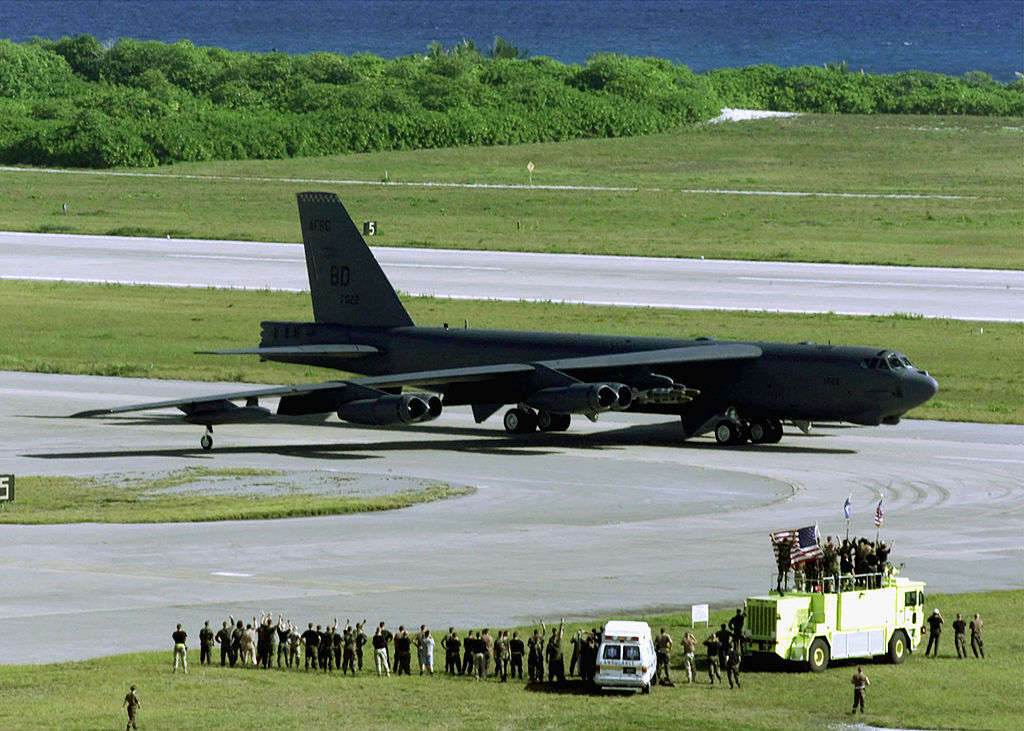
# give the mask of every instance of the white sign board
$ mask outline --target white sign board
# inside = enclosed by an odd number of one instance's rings
[[[14,475],[0,475],[0,502],[12,501],[14,498]]]
[[[701,604],[699,605],[692,605],[691,610],[691,622],[692,626],[696,626],[698,622],[702,622],[707,626],[709,622],[709,604]]]

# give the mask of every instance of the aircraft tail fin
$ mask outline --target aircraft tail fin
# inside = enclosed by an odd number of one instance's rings
[[[297,193],[298,204],[315,320],[320,323],[375,327],[412,326],[412,320],[345,208],[335,194],[322,192]]]

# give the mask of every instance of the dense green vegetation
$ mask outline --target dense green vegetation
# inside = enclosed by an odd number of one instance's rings
[[[19,497],[0,512],[0,524],[47,524],[88,522],[111,523],[153,523],[231,520],[258,520],[371,512],[405,508],[416,504],[457,497],[471,493],[473,488],[457,488],[434,482],[394,478],[392,488],[382,491],[363,490],[355,478],[337,473],[323,474],[314,479],[309,475],[266,470],[189,467],[166,474],[150,476],[107,475],[99,479],[62,476],[18,476]]]
[[[54,41],[38,39],[22,45],[0,40],[0,162],[93,167],[144,167],[183,161],[323,156],[338,153],[551,141],[587,137],[622,137],[663,131],[715,116],[724,104],[828,112],[1020,115],[1024,110],[1024,85],[1003,85],[976,71],[960,79],[917,71],[885,76],[851,73],[843,66],[783,69],[761,66],[699,74],[665,60],[596,53],[584,66],[566,65],[545,57],[525,58],[513,45],[496,43],[487,55],[468,42],[447,50],[435,44],[426,54],[387,60],[369,55],[250,53],[197,47],[185,40],[170,44],[123,39],[107,48],[88,34]]]
[[[336,377],[338,372],[296,365],[258,362],[254,357],[196,355],[194,351],[254,345],[258,338],[258,324],[262,319],[311,320],[309,295],[301,293],[0,281],[0,311],[5,312],[6,335],[0,357],[0,370],[7,370],[137,377],[280,383],[297,383]],[[976,323],[908,317],[869,317],[624,308],[539,303],[456,301],[421,297],[404,300],[415,321],[426,326],[468,320],[472,327],[685,337],[714,336],[722,339],[826,342],[898,348],[939,380],[940,394],[910,414],[914,418],[1001,423],[1024,423],[1024,362],[1020,357],[1024,323]]]
[[[190,646],[190,674],[172,674],[171,631],[175,622],[185,622],[192,639],[204,619],[220,620],[193,613],[167,615],[166,651],[121,655],[85,661],[33,666],[0,666],[0,727],[26,729],[77,729],[118,728],[127,718],[119,706],[131,684],[136,684],[142,705],[138,717],[140,728],[307,729],[311,728],[552,729],[661,729],[843,728],[851,722],[852,675],[860,664],[872,681],[866,699],[867,713],[854,720],[885,728],[1019,729],[1024,710],[1024,675],[1021,671],[1024,635],[1019,618],[1024,607],[1024,591],[934,596],[927,599],[947,617],[940,658],[926,660],[920,650],[898,666],[880,662],[838,662],[823,673],[743,670],[741,691],[710,684],[701,673],[695,685],[680,684],[682,656],[676,644],[671,668],[676,687],[655,687],[650,695],[595,694],[573,679],[563,686],[520,682],[481,682],[441,675],[378,678],[367,667],[356,677],[316,672],[200,667],[194,639]],[[956,659],[949,624],[958,611],[969,617],[979,611],[985,622],[986,659]],[[646,618],[655,628],[666,627],[678,643],[690,617],[679,614]],[[382,595],[382,615],[392,627],[401,621],[415,626],[422,619],[389,615]],[[733,609],[724,607],[711,613],[712,626],[727,620]],[[567,624],[567,635],[577,627],[588,628],[608,618]],[[443,653],[435,647],[435,672],[443,670]],[[344,612],[331,607],[319,621]],[[707,631],[700,626],[695,632],[701,640]]]

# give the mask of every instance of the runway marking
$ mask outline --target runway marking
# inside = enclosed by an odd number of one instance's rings
[[[957,461],[982,462],[986,462],[1010,464],[1024,464],[1024,460],[1020,459],[988,458],[954,456],[944,455],[938,457],[941,459]]]
[[[196,259],[218,260],[239,261],[250,261],[276,263],[288,263],[305,264],[305,260],[297,258],[254,257],[223,255],[176,254],[169,254],[167,258]]]
[[[252,577],[254,574],[246,573],[235,572],[219,571],[213,571],[210,575],[214,576],[237,577]]]
[[[453,300],[512,302],[534,302],[596,306],[687,310],[702,311],[706,310],[732,312],[758,312],[784,314],[827,314],[862,317],[906,315],[928,319],[940,319],[962,321],[1006,322],[1011,323],[1020,322],[1020,318],[940,315],[926,315],[919,313],[908,313],[896,310],[889,312],[825,309],[783,308],[756,308],[739,306],[675,303],[656,303],[637,301],[539,297],[522,295],[502,297],[402,290],[403,294],[413,297],[428,297]],[[287,287],[247,286],[206,283],[199,284],[148,280],[127,280],[36,276],[10,276],[0,275],[0,280],[114,284],[130,286],[149,286],[179,288],[210,288],[246,291],[275,291],[296,293],[309,292],[308,287]]]
[[[749,276],[738,276],[737,280],[750,281],[759,281],[787,283],[794,283],[880,287],[914,288],[961,289],[1007,291],[1016,291],[1024,289],[1022,286],[954,284],[924,283],[898,282],[870,280],[816,279],[812,278]]]
[[[348,186],[404,187],[526,190],[621,192],[673,192],[691,195],[721,195],[874,199],[969,200],[975,200],[978,196],[960,195],[905,193],[853,193],[809,191],[770,191],[727,189],[676,189],[655,187],[617,186],[552,185],[438,182],[412,182],[340,179],[251,177],[247,176],[224,176],[61,169],[57,168],[28,168],[0,166],[0,171],[9,172],[154,178],[167,179],[249,182],[308,183]]]

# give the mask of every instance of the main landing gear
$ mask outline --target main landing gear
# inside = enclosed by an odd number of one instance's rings
[[[203,450],[208,451],[212,449],[213,445],[213,432],[212,425],[207,424],[206,427],[206,431],[202,437],[201,436],[200,444]]]
[[[728,418],[723,418],[715,425],[714,432],[716,442],[720,445],[730,446],[743,444],[749,441],[756,444],[778,443],[783,435],[783,428],[781,422],[776,419],[763,419],[743,420]]]
[[[507,411],[504,416],[503,423],[505,430],[510,433],[521,434],[530,433],[537,429],[544,431],[564,431],[569,428],[571,421],[571,415],[541,411],[536,411],[524,405],[520,405]]]

